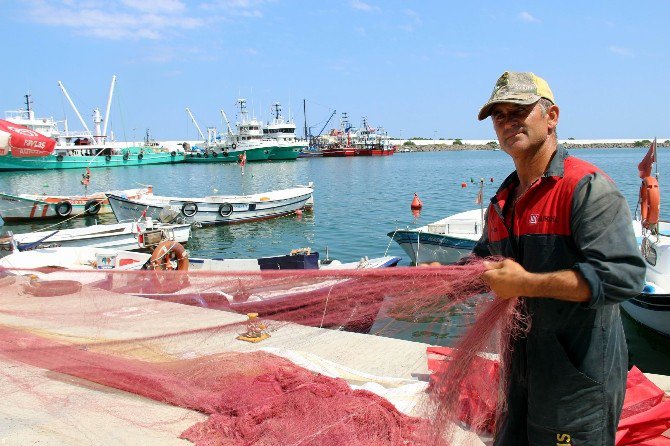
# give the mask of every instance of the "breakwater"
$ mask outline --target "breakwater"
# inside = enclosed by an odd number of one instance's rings
[[[480,144],[470,144],[466,143],[458,144],[425,144],[419,145],[406,143],[398,147],[399,152],[408,149],[412,152],[429,152],[452,151],[481,150],[500,150],[500,146],[496,143]],[[648,145],[641,146],[634,143],[624,143],[622,142],[614,144],[592,143],[584,144],[561,141],[560,144],[570,150],[575,149],[634,149],[647,148]],[[657,148],[665,148],[670,147],[670,142],[657,142]]]

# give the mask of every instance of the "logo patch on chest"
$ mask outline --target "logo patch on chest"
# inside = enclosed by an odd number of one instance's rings
[[[529,219],[529,223],[531,224],[546,223],[556,223],[559,221],[558,220],[557,216],[550,215],[530,214]]]

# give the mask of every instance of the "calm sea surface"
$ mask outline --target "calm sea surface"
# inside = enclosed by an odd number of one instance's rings
[[[256,193],[314,182],[315,205],[313,213],[253,223],[197,229],[188,247],[191,255],[205,257],[256,257],[288,253],[291,249],[309,246],[325,257],[326,247],[330,257],[345,261],[355,261],[364,256],[375,257],[387,254],[403,257],[401,264],[408,265],[407,255],[385,235],[397,228],[419,226],[476,207],[474,202],[478,186],[469,181],[486,178],[485,197],[489,198],[513,168],[510,158],[503,151],[463,151],[455,152],[401,153],[388,157],[315,158],[283,162],[249,163],[243,176],[235,164],[207,165],[187,164],[93,169],[89,192],[135,188],[150,183],[158,195],[191,196]],[[596,164],[613,178],[631,206],[631,212],[635,210],[640,180],[637,175],[637,166],[647,149],[591,149],[573,150],[572,154]],[[83,194],[84,190],[80,183],[82,170],[41,172],[0,172],[0,192],[11,193]],[[670,341],[640,326],[625,315],[624,322],[628,338],[631,363],[637,364],[643,371],[670,374]],[[459,329],[453,321],[433,334],[431,342],[449,344]],[[418,193],[424,205],[421,216],[415,219],[409,210],[414,191]],[[4,225],[4,229],[22,233],[43,228],[45,224]],[[425,327],[409,327],[402,337],[425,340]],[[82,226],[95,223],[95,218],[75,218],[64,227]],[[670,153],[660,149],[659,163],[662,174],[670,159]],[[670,208],[662,201],[661,218],[670,221]],[[661,196],[669,197],[670,185],[661,182]],[[113,223],[113,217],[101,216],[100,223]]]

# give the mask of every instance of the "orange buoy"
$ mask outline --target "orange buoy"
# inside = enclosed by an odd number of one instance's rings
[[[643,179],[640,189],[640,197],[641,207],[642,225],[647,228],[658,223],[660,210],[660,200],[659,185],[657,179],[651,176],[648,176]]]
[[[411,209],[414,210],[420,210],[422,207],[422,203],[417,194],[415,193],[414,192],[414,197],[411,204]]]
[[[461,185],[462,188],[466,188],[467,187],[467,183],[466,182],[462,182]]]

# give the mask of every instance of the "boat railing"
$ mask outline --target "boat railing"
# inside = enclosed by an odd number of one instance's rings
[[[433,234],[439,234],[443,235],[450,234],[479,234],[481,229],[479,222],[466,220],[455,220],[437,224],[435,223],[427,225],[427,232]]]

